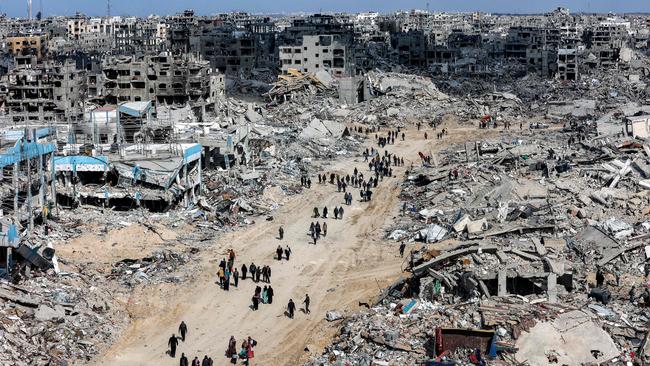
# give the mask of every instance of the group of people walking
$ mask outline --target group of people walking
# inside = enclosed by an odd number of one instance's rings
[[[294,299],[290,299],[287,306],[287,311],[286,315],[291,319],[293,319],[295,315],[296,306],[293,300]],[[304,306],[303,310],[305,314],[310,314],[310,310],[309,308],[310,302],[310,298],[308,294],[306,294],[304,299],[303,302]]]
[[[265,286],[263,288],[256,286],[252,300],[251,298],[252,304],[252,310],[257,312],[260,303],[265,304],[272,304],[273,301],[274,291],[271,285]]]
[[[318,174],[318,184],[336,184],[338,192],[343,192],[345,205],[352,205],[353,198],[352,193],[347,189],[351,186],[360,189],[361,201],[370,201],[373,194],[370,188],[376,188],[380,180],[393,174],[392,166],[404,166],[404,159],[386,151],[381,155],[378,149],[372,147],[363,151],[364,161],[368,162],[369,170],[374,172],[374,176],[366,177],[355,167],[352,174],[341,175],[333,173],[324,173]],[[251,309],[256,312],[261,304],[273,304],[274,290],[270,284],[271,280],[271,269],[269,265],[257,266],[254,262],[249,265],[242,264],[240,269],[235,267],[236,256],[234,250],[230,249],[227,256],[220,261],[218,273],[220,287],[228,292],[232,281],[234,286],[238,287],[239,279],[245,280],[250,277],[254,283],[265,282],[269,285],[255,286]],[[247,365],[254,357],[253,347],[258,343],[249,337],[243,341],[238,350],[236,339],[231,335],[225,355],[234,365],[240,359]],[[310,224],[309,232],[314,244],[322,237],[326,237],[328,232],[327,221],[317,221]],[[401,134],[401,140],[405,141],[405,133],[398,130],[389,131],[383,136],[375,135],[378,145],[382,148],[389,144],[394,144]],[[187,332],[187,326],[183,321],[179,327],[180,338],[172,334],[168,342],[170,356],[175,357],[179,339],[184,342]],[[202,361],[196,356],[190,364],[188,358],[182,353],[180,366],[213,366],[213,360],[206,355]],[[278,261],[289,260],[292,253],[290,246],[278,245],[275,251],[275,257]],[[321,209],[314,207],[313,212],[313,218],[328,219],[330,212],[326,206]],[[286,315],[291,319],[295,317],[296,305],[291,298],[287,305]],[[343,206],[335,206],[333,211],[334,219],[343,219],[345,211]],[[311,189],[311,178],[304,174],[301,178],[301,186]],[[305,314],[309,314],[311,298],[306,293],[303,302]],[[360,127],[353,129],[360,133],[379,132],[380,128],[376,127],[364,129]],[[278,240],[284,240],[284,227],[280,226],[278,230]],[[405,246],[402,242],[399,255],[403,255]]]
[[[242,360],[244,365],[250,365],[250,363],[254,357],[254,348],[257,344],[257,342],[249,336],[249,337],[242,342],[240,350],[237,352],[237,343],[235,337],[231,335],[225,354],[232,364],[236,364],[238,359]],[[188,328],[185,322],[181,321],[178,329],[180,336],[179,338],[175,333],[169,338],[168,343],[169,350],[166,352],[173,358],[175,358],[177,349],[181,341],[184,343],[186,339]],[[214,366],[214,360],[206,354],[204,357],[201,361],[198,356],[195,356],[190,363],[189,359],[183,351],[179,359],[179,366]]]
[[[276,250],[276,258],[279,262],[280,261],[283,259],[283,253],[287,261],[290,259],[290,256],[292,252],[291,248],[288,245],[283,249],[279,244]]]
[[[238,288],[239,278],[239,272],[237,268],[233,268],[236,256],[234,250],[230,249],[228,253],[228,261],[224,258],[221,260],[217,274],[219,281],[220,286],[224,291],[229,291],[231,283],[231,277],[234,281],[233,285]]]

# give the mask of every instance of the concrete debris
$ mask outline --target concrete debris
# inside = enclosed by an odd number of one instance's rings
[[[573,14],[566,7],[535,15],[444,13],[417,10],[396,13],[256,15],[239,12],[200,17],[191,10],[172,16],[129,17],[33,16],[30,0],[28,19],[0,17],[4,53],[0,60],[1,180],[0,251],[0,363],[11,365],[63,365],[88,362],[123,331],[132,310],[125,305],[142,290],[184,284],[197,276],[195,263],[214,253],[213,238],[263,220],[274,221],[274,211],[312,184],[299,181],[330,170],[340,155],[361,164],[367,145],[396,130],[426,140],[420,152],[403,142],[407,171],[398,187],[401,210],[371,230],[405,248],[402,275],[358,312],[328,310],[323,319],[341,331],[323,353],[313,356],[307,365],[526,365],[569,364],[641,365],[650,363],[650,64],[650,18],[643,14]]]
[[[575,121],[539,134],[527,126],[503,128],[498,137],[453,146],[436,152],[436,164],[429,164],[425,154],[407,173],[402,185],[400,214],[386,230],[386,238],[413,243],[404,258],[411,275],[382,292],[375,308],[346,317],[339,335],[320,357],[314,357],[308,365],[369,364],[381,361],[387,364],[425,364],[429,362],[471,363],[474,356],[468,358],[478,347],[489,364],[586,364],[592,362],[611,362],[616,365],[643,359],[639,347],[649,329],[644,306],[650,306],[650,270],[647,240],[650,230],[647,220],[650,194],[639,182],[646,179],[644,166],[650,162],[642,143],[622,134],[601,138],[599,129],[587,121]],[[497,332],[486,349],[478,344],[472,332],[476,329]],[[461,329],[450,342],[461,345],[448,350],[438,343],[447,338],[443,329]],[[393,83],[393,90],[403,90],[403,84]],[[593,104],[576,104],[583,108]]]

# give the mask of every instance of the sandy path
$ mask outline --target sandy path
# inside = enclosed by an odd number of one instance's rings
[[[394,168],[395,178],[385,179],[374,192],[372,203],[358,202],[358,190],[353,189],[354,201],[352,206],[345,206],[345,220],[328,219],[328,236],[315,246],[310,244],[307,230],[312,219],[310,215],[314,206],[327,206],[331,213],[335,205],[342,205],[342,194],[336,192],[336,186],[313,184],[312,189],[293,197],[274,214],[275,220],[268,222],[261,218],[249,228],[222,236],[214,242],[214,250],[203,262],[195,264],[201,269],[195,279],[179,288],[143,292],[147,298],[132,297],[129,302],[135,319],[120,340],[94,362],[98,365],[134,366],[145,365],[177,365],[180,353],[184,351],[190,360],[195,356],[210,355],[217,366],[230,364],[224,355],[229,337],[234,334],[240,346],[242,338],[250,335],[258,341],[255,360],[258,365],[296,365],[306,357],[305,347],[317,353],[336,331],[336,323],[328,323],[323,319],[328,310],[356,310],[360,301],[366,301],[400,275],[401,258],[397,257],[397,244],[382,240],[383,229],[399,211],[399,187],[405,168]],[[230,292],[222,291],[215,283],[217,262],[229,247],[233,247],[238,255],[236,266],[254,261],[256,265],[271,265],[275,295],[273,304],[261,305],[259,312],[248,309],[255,286],[250,280],[240,281],[239,288],[232,287]],[[408,131],[406,142],[398,141],[387,148],[408,160],[417,162],[417,151],[436,151],[444,144],[435,140],[435,132],[429,131],[429,140],[423,140],[422,132]],[[173,359],[165,354],[167,341],[182,319],[189,327],[187,340],[179,346],[177,358]],[[362,158],[344,158],[326,170],[351,174],[355,166],[367,176],[368,169]],[[306,315],[299,311],[293,320],[283,316],[289,297],[300,307],[306,292],[311,296],[311,314]],[[272,257],[278,244],[289,244],[293,251],[291,261],[277,261]],[[276,240],[277,228],[282,224],[285,229],[285,240]],[[452,134],[450,141],[461,138]]]

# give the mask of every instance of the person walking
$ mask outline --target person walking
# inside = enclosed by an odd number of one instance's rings
[[[256,292],[252,298],[253,310],[253,311],[257,311],[259,307],[260,295]]]
[[[282,248],[279,244],[276,250],[276,252],[277,260],[280,261],[282,260],[283,249]]]
[[[272,304],[274,293],[274,291],[270,284],[267,289],[267,293],[268,301],[269,304]]]
[[[245,264],[242,264],[241,271],[243,281],[244,280],[246,280],[247,276],[247,268]]]
[[[200,359],[199,361],[198,356],[195,356],[195,357],[192,362],[192,366],[201,366],[200,363]]]
[[[170,349],[169,353],[172,358],[175,358],[176,350],[178,343],[179,343],[177,338],[174,333],[168,340],[168,345],[170,348]]]
[[[224,272],[224,289],[225,291],[229,291],[230,281],[231,277],[231,273],[229,268],[226,268]]]
[[[250,274],[251,276],[251,280],[254,281],[255,281],[255,276],[257,269],[257,268],[254,263],[255,262],[252,262],[249,267]]]
[[[180,358],[180,361],[179,365],[182,366],[189,366],[189,362],[187,358],[183,352]]]
[[[239,277],[239,272],[237,268],[236,267],[233,274],[234,282],[234,286],[237,287],[238,287]]]
[[[181,336],[181,340],[184,342],[186,337],[187,329],[187,327],[184,321],[182,321],[179,326],[179,328],[178,330]]]
[[[328,211],[327,207],[324,207],[322,211],[323,215],[323,218],[328,218]]]
[[[201,366],[209,366],[209,360],[207,355],[204,355],[204,357],[201,363]]]
[[[232,359],[235,358],[235,364],[236,362],[237,351],[236,349],[237,345],[236,340],[234,336],[231,336],[229,342],[228,347],[226,352],[226,356],[231,359],[231,363],[232,363]]]
[[[293,319],[294,317],[295,308],[296,308],[295,304],[292,299],[290,299],[288,305],[288,314],[290,319]]]
[[[287,245],[285,249],[284,248],[284,253],[287,261],[289,261],[291,253],[292,253],[291,248]]]
[[[405,247],[406,246],[404,242],[402,241],[400,244],[399,249],[400,257],[402,257],[403,258]]]
[[[338,219],[339,212],[338,207],[335,206],[334,213],[335,219]]]
[[[217,273],[219,280],[220,287],[224,287],[225,267],[224,265],[224,267],[220,267]]]
[[[322,228],[323,232],[323,236],[326,237],[327,235],[327,224],[328,223],[324,222]]]
[[[279,240],[282,240],[284,235],[284,230],[282,226],[280,226],[278,232],[279,230]]]
[[[310,311],[309,307],[310,303],[310,298],[308,294],[306,294],[303,303],[305,306],[305,312],[306,314],[310,314]]]
[[[264,304],[268,304],[268,289],[266,285],[263,288],[261,295],[262,303]]]
[[[344,210],[343,207],[340,207],[339,210],[339,215],[340,219],[343,219]],[[350,199],[351,201],[351,198]]]

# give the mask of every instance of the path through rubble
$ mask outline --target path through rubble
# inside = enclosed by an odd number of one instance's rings
[[[120,340],[95,360],[96,365],[175,365],[179,361],[166,355],[167,340],[183,319],[189,326],[187,341],[179,346],[178,355],[183,352],[189,357],[208,355],[218,364],[227,364],[224,354],[231,334],[241,343],[242,338],[250,335],[258,341],[255,362],[267,365],[296,365],[309,355],[305,348],[318,353],[336,331],[336,323],[329,323],[324,319],[327,310],[350,311],[357,309],[359,301],[368,301],[400,275],[403,260],[397,256],[397,245],[384,242],[382,229],[399,211],[398,193],[405,169],[413,162],[417,164],[417,151],[434,151],[456,140],[465,140],[467,131],[454,131],[442,143],[435,139],[423,140],[423,132],[407,131],[407,141],[388,146],[389,151],[405,158],[405,167],[395,168],[394,177],[380,182],[371,203],[358,202],[358,190],[353,189],[355,200],[351,207],[346,206],[345,220],[328,219],[329,235],[315,246],[310,244],[308,230],[312,208],[326,206],[332,211],[335,205],[342,205],[342,193],[337,193],[335,185],[312,183],[312,189],[292,198],[274,213],[274,221],[266,221],[262,218],[246,230],[227,234],[215,241],[212,253],[204,255],[195,279],[179,288],[130,300],[131,312],[135,319]],[[223,292],[215,282],[218,262],[232,246],[237,253],[236,268],[243,264],[270,265],[272,269],[272,285],[275,291],[274,304],[260,304],[260,310],[255,312],[248,308],[256,284],[248,280],[240,281],[239,289],[232,287],[230,292]],[[292,321],[283,315],[290,297],[299,305],[307,292],[312,300],[312,312],[307,316],[300,311]],[[327,170],[350,175],[355,166],[362,172],[367,172],[367,165],[362,158],[344,158]],[[273,256],[278,244],[291,246],[293,253],[290,261],[276,261]],[[285,227],[285,240],[279,241],[276,237],[279,224]],[[435,132],[429,130],[429,136],[435,136]]]

